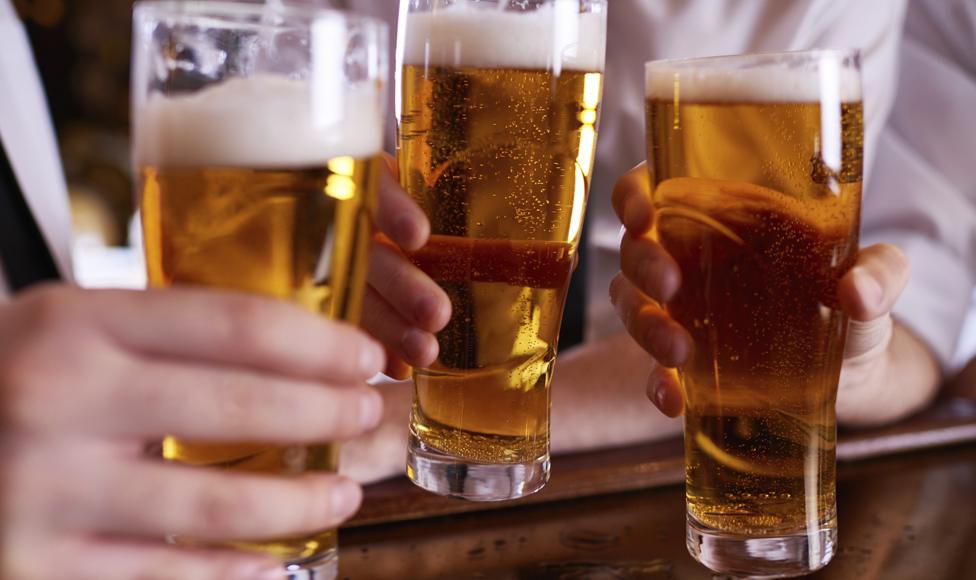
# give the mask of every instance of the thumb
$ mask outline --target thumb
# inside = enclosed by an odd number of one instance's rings
[[[849,323],[847,339],[844,355],[844,365],[856,364],[857,362],[874,359],[886,351],[891,341],[893,333],[893,322],[889,313],[868,322],[853,320]]]
[[[893,323],[890,312],[895,302],[907,283],[910,275],[908,260],[895,246],[880,244],[861,250],[853,267],[841,280],[838,286],[838,296],[841,307],[851,318],[844,356],[845,364],[872,359],[878,356],[888,348],[893,334]]]

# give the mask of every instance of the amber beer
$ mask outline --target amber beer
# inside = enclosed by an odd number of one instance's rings
[[[862,177],[863,117],[859,80],[853,71],[834,66],[835,76],[819,70],[785,70],[771,65],[725,71],[722,59],[711,59],[694,68],[694,62],[649,64],[647,114],[649,162],[656,216],[654,235],[676,260],[682,272],[682,289],[666,308],[692,335],[695,355],[680,372],[687,399],[685,431],[689,548],[704,564],[722,573],[788,575],[808,572],[829,562],[836,538],[835,465],[836,428],[835,401],[848,320],[837,308],[836,283],[851,265],[857,251]],[[767,544],[735,544],[754,540]],[[829,52],[824,58],[843,58]]]
[[[360,316],[371,233],[369,212],[374,198],[379,167],[380,115],[364,113],[358,121],[372,118],[374,127],[359,125],[343,140],[314,135],[314,128],[301,122],[301,106],[307,108],[307,88],[294,81],[258,77],[229,81],[192,96],[155,97],[137,112],[140,142],[137,149],[145,247],[150,286],[194,285],[259,294],[290,301],[318,314],[355,323]],[[258,444],[217,445],[167,438],[163,447],[165,459],[183,463],[271,475],[294,476],[311,471],[335,472],[337,465],[337,445],[275,447]],[[334,529],[305,537],[231,543],[236,547],[262,551],[286,561],[299,561],[336,548]],[[270,140],[255,133],[254,124],[240,115],[241,111],[262,110],[281,137]]]
[[[400,79],[399,165],[402,183],[431,219],[433,237],[427,246],[412,259],[448,292],[453,306],[453,319],[438,336],[440,355],[431,367],[416,369],[408,476],[427,490],[474,500],[510,499],[539,490],[548,478],[550,387],[566,293],[577,252],[595,148],[598,111],[602,93],[605,11],[581,12],[580,4],[555,2],[522,13],[464,3],[429,13],[408,13]],[[555,13],[562,11],[578,27],[575,36],[554,39]],[[574,45],[553,55],[560,42]]]

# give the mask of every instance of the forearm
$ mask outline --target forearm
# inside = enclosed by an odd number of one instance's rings
[[[926,345],[905,327],[895,322],[891,340],[881,359],[870,364],[860,365],[848,365],[842,373],[837,406],[838,419],[841,425],[851,427],[870,427],[899,420],[920,410],[930,403],[937,393],[942,381],[942,374],[934,357]]]
[[[552,450],[555,454],[625,445],[673,436],[681,433],[681,421],[667,418],[655,409],[647,399],[646,386],[651,367],[650,357],[626,334],[622,333],[580,347],[565,353],[557,360],[552,391]]]

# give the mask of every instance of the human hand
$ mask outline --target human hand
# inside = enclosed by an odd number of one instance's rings
[[[30,291],[0,308],[0,534],[0,578],[43,580],[68,577],[80,580],[281,578],[281,563],[253,555],[215,550],[192,551],[162,542],[165,534],[185,535],[203,540],[249,539],[300,535],[336,526],[358,509],[362,491],[350,480],[333,474],[313,473],[286,479],[236,472],[196,469],[145,458],[145,443],[171,435],[202,442],[252,441],[285,444],[305,444],[350,438],[376,426],[383,412],[380,394],[363,384],[385,366],[383,348],[360,331],[310,314],[294,306],[264,298],[187,289],[141,292],[91,291],[51,286]]]
[[[681,285],[681,270],[668,252],[649,235],[653,222],[653,209],[649,179],[645,165],[641,164],[619,179],[613,193],[613,207],[626,228],[621,245],[621,271],[611,284],[610,295],[617,312],[632,337],[657,363],[648,380],[648,397],[666,416],[675,417],[684,413],[684,399],[675,369],[685,363],[692,352],[692,341],[688,332],[668,315],[662,306],[674,297]],[[908,261],[896,247],[882,244],[863,249],[858,253],[854,266],[838,283],[838,304],[851,319],[845,351],[838,397],[838,415],[841,419],[861,416],[860,406],[867,403],[855,392],[875,392],[863,384],[883,381],[890,361],[888,350],[894,332],[890,310],[907,283],[909,276]]]
[[[451,306],[448,296],[440,287],[409,260],[404,253],[418,250],[425,245],[430,233],[430,224],[422,211],[398,184],[396,162],[390,155],[384,155],[385,166],[381,171],[378,208],[375,221],[381,233],[374,242],[371,253],[368,279],[369,285],[365,299],[363,315],[363,327],[385,345],[389,356],[385,373],[392,378],[401,380],[410,377],[410,366],[429,366],[438,356],[438,344],[434,334],[445,327],[451,317]]]

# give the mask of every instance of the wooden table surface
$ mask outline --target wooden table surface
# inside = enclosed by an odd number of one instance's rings
[[[414,492],[405,481],[387,483],[367,493],[367,505],[357,527],[341,530],[340,577],[352,580],[399,579],[595,579],[708,579],[714,576],[692,560],[685,549],[684,488],[674,483],[676,443],[667,441],[657,446],[598,455],[603,468],[594,467],[594,458],[568,458],[554,463],[553,491],[534,500],[501,509],[464,514],[473,505]],[[840,549],[831,564],[812,578],[844,580],[976,580],[976,443],[966,442],[913,451],[892,447],[892,433],[946,431],[946,426],[972,425],[974,406],[944,408],[903,426],[878,434],[855,434],[842,438],[853,460],[840,462],[838,479]],[[863,458],[865,441],[883,441],[881,457]],[[632,457],[657,453],[652,461],[635,461]],[[602,472],[606,493],[594,487]]]

